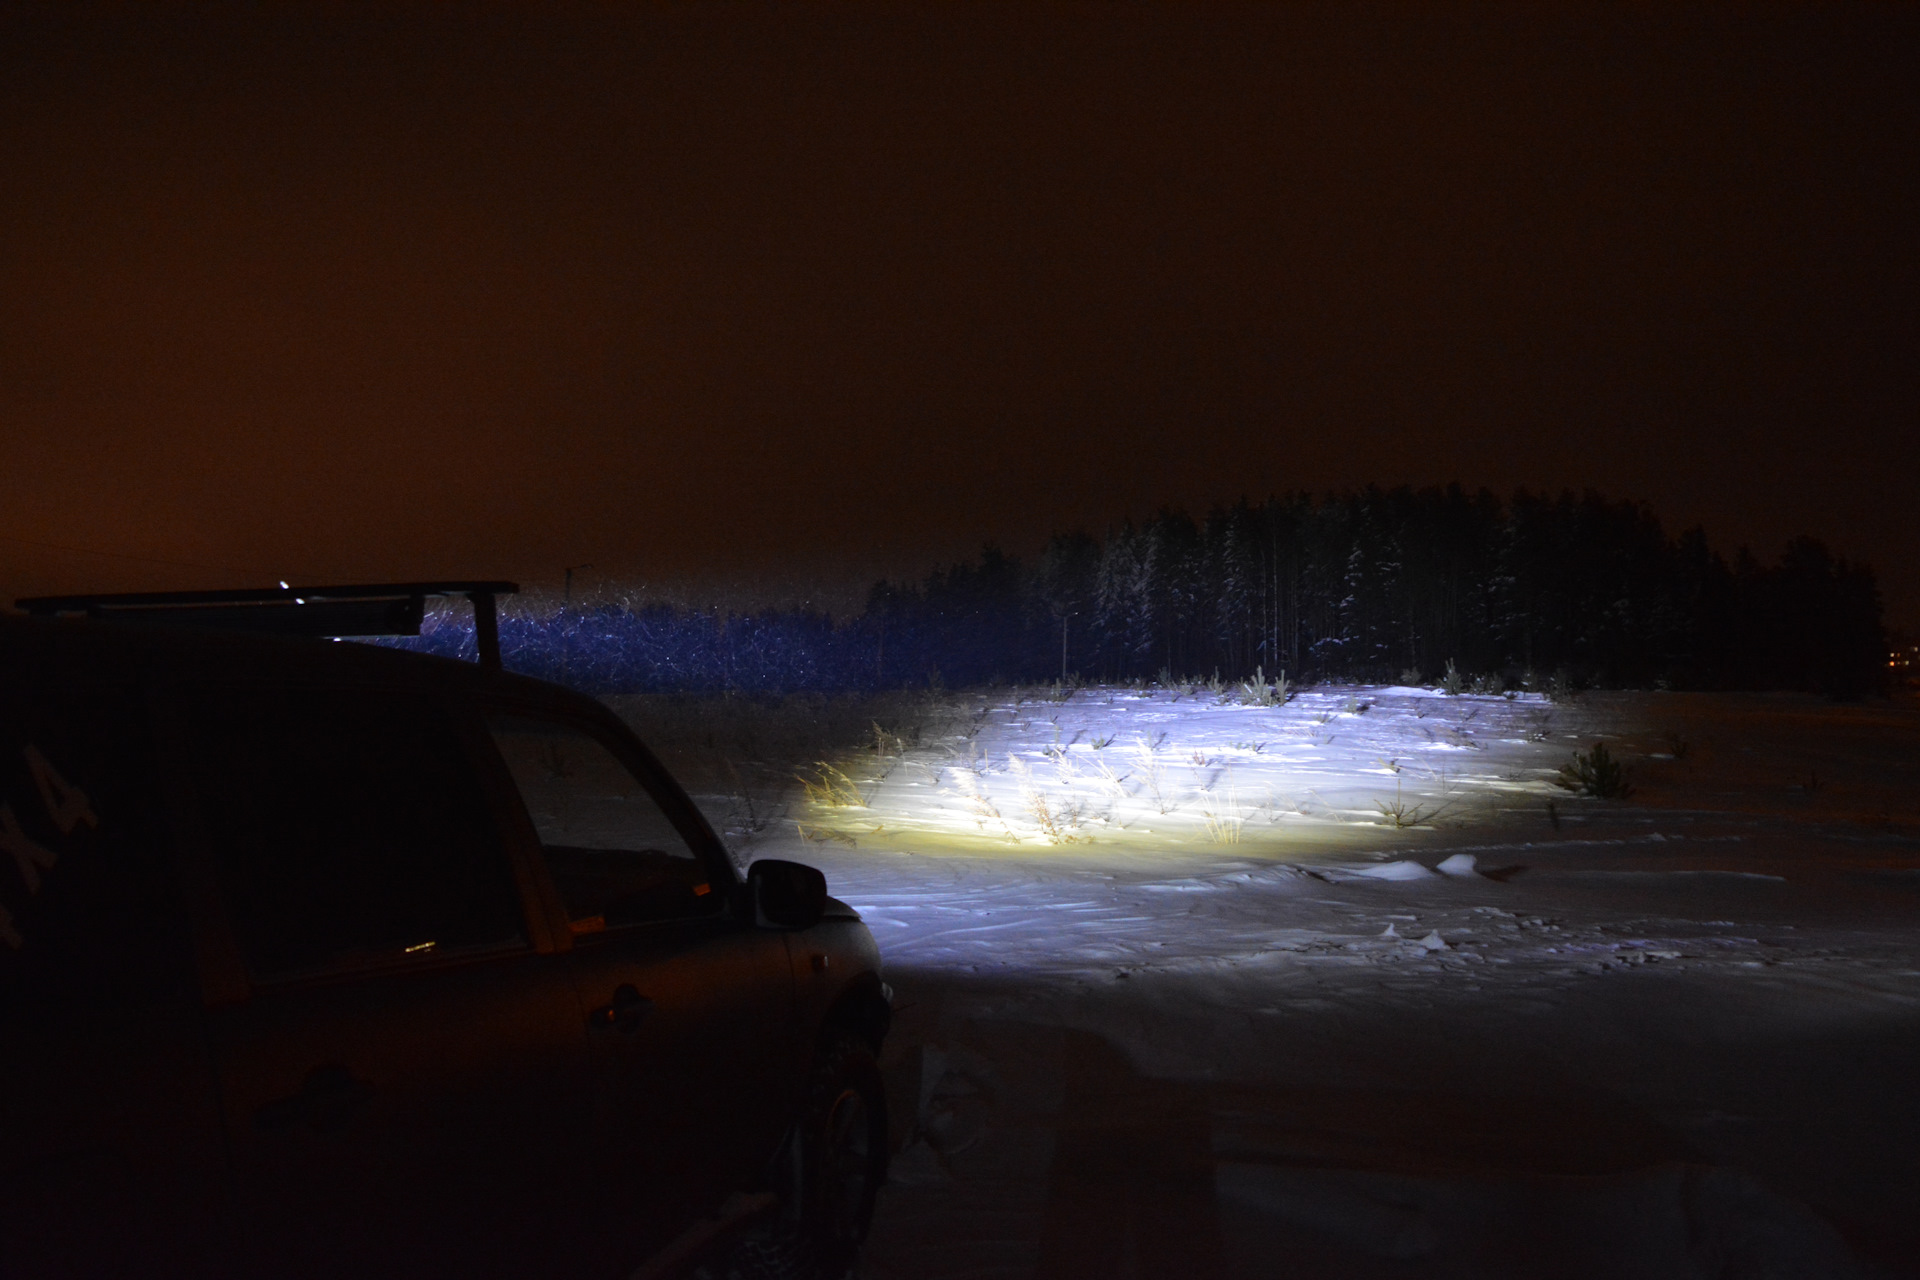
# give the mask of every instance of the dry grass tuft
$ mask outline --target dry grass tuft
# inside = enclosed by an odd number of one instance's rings
[[[820,806],[866,808],[868,802],[853,779],[842,770],[824,761],[816,762],[817,780],[811,780],[800,774],[793,775],[802,787],[808,803]]]

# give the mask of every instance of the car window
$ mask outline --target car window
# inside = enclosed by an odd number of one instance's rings
[[[256,979],[394,963],[525,944],[525,920],[508,853],[479,779],[445,710],[425,696],[377,690],[263,690],[201,689],[190,696],[194,749],[191,765],[245,962]]]
[[[514,778],[542,846],[543,855],[576,935],[709,912],[719,904],[708,868],[641,780],[600,739],[571,726],[533,718],[495,715],[488,724]]]

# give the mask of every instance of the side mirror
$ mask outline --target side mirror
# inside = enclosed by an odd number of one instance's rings
[[[763,859],[750,865],[747,873],[754,923],[762,927],[798,930],[810,927],[822,918],[826,907],[827,889],[825,875],[813,867],[785,860]]]

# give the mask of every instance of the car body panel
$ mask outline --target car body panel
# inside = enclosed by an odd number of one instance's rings
[[[610,1027],[592,1032],[588,1048],[594,1104],[594,1182],[587,1191],[608,1220],[626,1224],[616,1235],[643,1243],[647,1254],[664,1245],[686,1221],[712,1209],[715,1189],[744,1185],[774,1151],[791,1110],[793,1070],[789,1048],[793,1003],[783,938],[724,918],[634,928],[581,942],[571,953],[576,986],[594,1008],[609,1005],[620,987],[629,985],[648,1002],[647,1012],[628,1031]]]
[[[567,958],[528,951],[401,974],[389,973],[256,992],[249,1000],[210,1010],[208,1035],[216,1060],[249,1262],[286,1276],[536,1272],[566,1246],[562,1223],[595,1135],[580,1016]]]

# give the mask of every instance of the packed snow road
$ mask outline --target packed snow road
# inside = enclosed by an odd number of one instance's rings
[[[1920,944],[1911,925],[1920,900],[1920,716],[1909,706],[1830,707],[1798,699],[1592,694],[1571,705],[1392,689],[1308,691],[1283,707],[1234,704],[1203,691],[1083,691],[1066,700],[981,700],[917,744],[876,734],[876,750],[821,766],[786,824],[763,829],[749,852],[814,861],[875,929],[901,1009],[887,1064],[902,1145],[867,1256],[868,1277],[1412,1275],[1825,1276],[1907,1274],[1920,1251]],[[1579,799],[1553,782],[1597,741],[1629,768],[1630,797]]]

